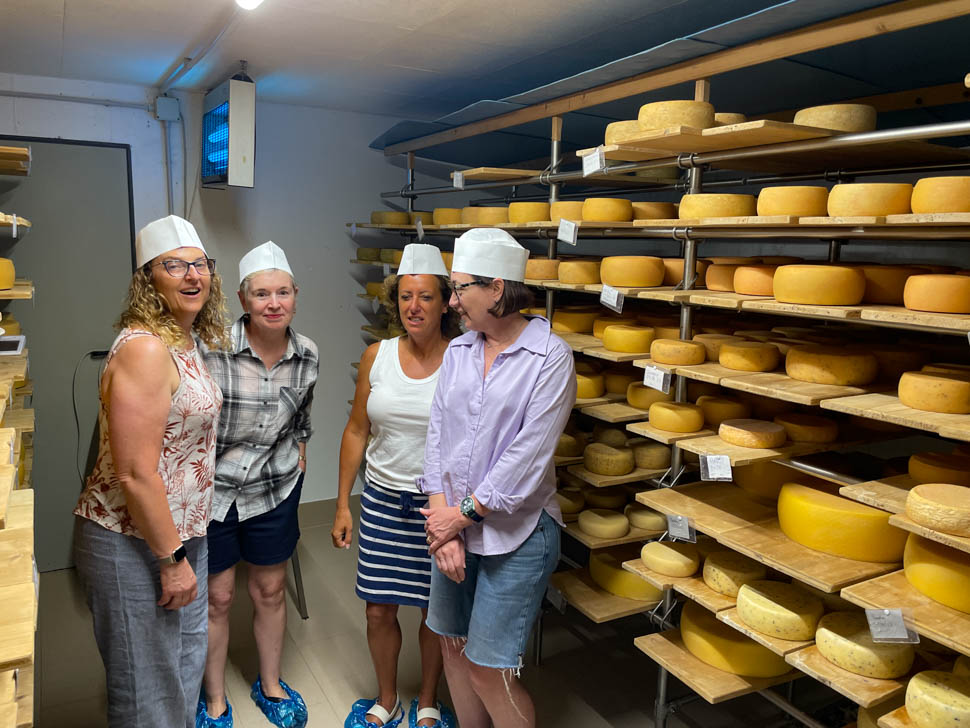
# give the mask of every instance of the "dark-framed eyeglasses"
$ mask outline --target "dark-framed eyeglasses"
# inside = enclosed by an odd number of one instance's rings
[[[456,295],[460,297],[465,289],[475,286],[483,286],[487,285],[485,281],[474,280],[466,283],[454,283],[453,281],[449,281],[449,287]]]
[[[201,258],[191,262],[178,259],[167,259],[151,264],[163,266],[168,274],[175,278],[182,278],[186,276],[190,265],[194,267],[198,275],[203,276],[209,276],[215,273],[216,261],[212,258]]]

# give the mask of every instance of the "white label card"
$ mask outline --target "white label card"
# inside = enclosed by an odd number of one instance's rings
[[[463,172],[455,171],[453,174],[453,187],[460,190],[463,190],[465,185]]]
[[[371,301],[373,313],[377,314],[382,307],[381,301],[380,301],[379,297],[375,296]]]
[[[696,542],[696,533],[688,517],[677,515],[668,514],[666,517],[668,535],[674,539],[692,542]]]
[[[577,223],[566,219],[561,219],[559,225],[557,236],[558,240],[574,246],[577,244],[578,234],[578,227]]]
[[[556,587],[549,585],[547,588],[546,597],[553,607],[561,613],[565,613],[567,603],[563,595]]]
[[[357,233],[357,225],[356,223],[352,223],[350,229],[350,234],[353,240],[354,238],[355,240]]]
[[[624,301],[624,294],[611,286],[604,284],[601,292],[600,299],[601,304],[609,308],[617,313],[622,313]]]
[[[902,609],[866,609],[866,615],[869,625],[872,638],[874,642],[904,643],[918,644],[920,640],[918,634],[906,626]]]
[[[422,219],[421,221],[420,216],[416,221],[417,240],[420,241],[425,237],[425,234]]]
[[[385,277],[391,274],[391,267],[389,263],[384,263],[382,267],[383,270],[383,274]]]
[[[643,384],[646,386],[662,392],[669,395],[671,384],[671,372],[654,366],[646,366],[644,372]]]
[[[725,455],[700,455],[700,464],[701,480],[708,481],[732,481],[733,475],[729,456]]]
[[[602,145],[591,152],[582,158],[583,174],[584,177],[600,173],[606,169],[605,151]]]

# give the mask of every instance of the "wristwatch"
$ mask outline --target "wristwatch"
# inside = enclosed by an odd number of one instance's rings
[[[462,515],[470,519],[476,523],[481,523],[485,518],[475,510],[475,500],[469,495],[462,499],[459,504],[459,510]]]
[[[188,556],[184,545],[180,544],[170,555],[163,557],[159,557],[158,560],[161,565],[173,565],[181,562]]]

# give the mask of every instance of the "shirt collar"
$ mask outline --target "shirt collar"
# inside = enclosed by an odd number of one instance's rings
[[[508,355],[519,349],[524,349],[540,355],[546,355],[548,351],[550,328],[549,321],[543,317],[526,315],[527,325],[520,334],[516,341],[501,353]],[[480,332],[470,331],[452,341],[451,346],[469,346],[482,345],[483,336]]]
[[[246,334],[245,324],[248,319],[248,314],[244,314],[235,321],[231,329],[232,354],[239,354],[248,350],[251,355],[256,356],[251,347]],[[297,356],[302,358],[306,356],[305,348],[299,341],[295,331],[291,327],[287,327],[287,349],[281,361]]]

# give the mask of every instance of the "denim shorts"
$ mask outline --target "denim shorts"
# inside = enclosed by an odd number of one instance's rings
[[[533,532],[517,549],[506,554],[482,556],[465,551],[465,580],[459,585],[441,573],[432,558],[431,596],[427,622],[430,629],[441,636],[467,638],[464,654],[471,662],[484,667],[500,669],[517,669],[521,667],[529,636],[546,590],[549,577],[558,564],[560,551],[560,531],[554,519],[543,511]]]

